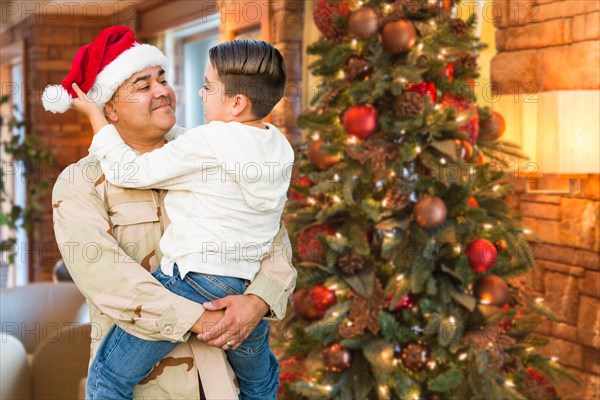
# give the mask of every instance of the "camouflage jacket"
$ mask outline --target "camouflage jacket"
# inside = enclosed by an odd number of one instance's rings
[[[89,303],[92,326],[92,341],[91,356],[94,357],[104,333],[115,323],[138,337],[150,340],[167,340],[184,342],[156,366],[148,377],[135,388],[135,399],[198,399],[200,395],[198,375],[205,393],[208,399],[222,399],[237,398],[237,390],[233,373],[222,350],[205,345],[187,332],[205,310],[201,305],[169,292],[149,274],[159,266],[161,257],[159,242],[168,218],[163,207],[164,191],[125,189],[111,185],[105,178],[97,161],[88,156],[64,170],[54,186],[52,203],[55,235],[63,258],[75,282]],[[296,272],[291,263],[291,249],[287,233],[282,226],[274,241],[272,252],[263,260],[259,273],[244,293],[258,295],[271,307],[271,318],[282,319],[285,313],[289,297],[295,285]]]

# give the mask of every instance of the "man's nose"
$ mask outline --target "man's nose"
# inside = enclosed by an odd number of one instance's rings
[[[155,98],[163,97],[168,97],[169,92],[169,88],[168,83],[164,85],[158,82],[156,82],[154,86],[154,93],[153,93]]]

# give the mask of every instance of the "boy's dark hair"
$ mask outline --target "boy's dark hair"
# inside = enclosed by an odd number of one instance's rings
[[[258,40],[235,40],[216,45],[209,50],[210,61],[224,84],[226,96],[231,96],[237,94],[242,94],[249,98],[253,115],[258,118],[263,118],[268,115],[283,96],[286,82],[286,67],[282,55],[272,44]]]

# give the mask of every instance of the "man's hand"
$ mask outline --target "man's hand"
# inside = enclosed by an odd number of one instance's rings
[[[208,303],[202,304],[206,309],[213,311],[225,309],[225,314],[221,320],[211,329],[197,336],[199,340],[206,342],[209,346],[219,347],[225,350],[232,350],[237,348],[243,342],[259,323],[269,310],[269,307],[266,302],[256,295],[231,295],[224,298]],[[227,346],[227,342],[234,345],[231,347]]]

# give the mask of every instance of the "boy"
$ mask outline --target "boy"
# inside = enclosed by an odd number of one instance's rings
[[[201,303],[214,300],[230,294],[241,294],[258,270],[260,261],[268,253],[272,239],[278,230],[289,184],[289,175],[293,159],[293,150],[284,135],[275,126],[261,122],[282,97],[285,85],[285,65],[281,54],[271,45],[261,41],[246,40],[223,43],[214,47],[209,52],[210,61],[206,71],[206,83],[200,92],[205,106],[207,124],[184,132],[175,128],[168,136],[175,140],[156,150],[139,156],[125,144],[114,127],[106,122],[113,117],[109,102],[104,115],[77,86],[72,86],[79,96],[73,103],[73,107],[89,117],[96,134],[89,152],[99,159],[107,180],[116,185],[125,187],[170,189],[165,202],[171,222],[159,244],[163,254],[161,268],[153,275],[171,291]],[[117,327],[106,336],[90,369],[88,379],[87,398],[132,398],[133,387],[147,375],[156,362],[170,352],[177,343],[143,341]],[[227,342],[227,355],[239,382],[242,399],[275,399],[278,385],[278,364],[268,345],[269,330],[266,321],[262,321],[241,345],[232,341]],[[135,366],[126,377],[112,372],[109,358],[125,361],[135,358]],[[166,97],[157,97],[150,105],[150,114],[158,117],[169,105]],[[135,91],[149,90],[145,79],[138,79],[132,84]]]

